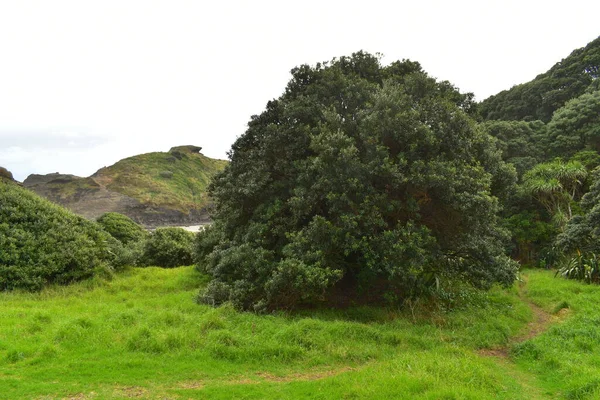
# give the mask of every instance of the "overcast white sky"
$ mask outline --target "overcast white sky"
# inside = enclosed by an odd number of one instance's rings
[[[242,134],[251,115],[261,113],[267,101],[282,94],[294,66],[328,60],[360,50],[384,53],[383,63],[405,58],[420,62],[429,75],[452,82],[462,90],[474,92],[478,100],[529,80],[600,35],[600,1],[460,1],[329,1],[325,0],[279,1],[108,1],[53,1],[0,0],[0,165],[10,169],[19,181],[31,173],[60,172],[86,176],[127,156],[153,151],[166,151],[173,146],[187,144],[202,145],[204,155],[223,159],[235,138]]]

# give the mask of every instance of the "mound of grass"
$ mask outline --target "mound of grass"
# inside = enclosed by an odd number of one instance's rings
[[[66,284],[90,277],[99,272],[109,271],[116,261],[119,248],[118,242],[94,223],[77,216],[62,208],[53,204],[18,186],[0,180],[0,290],[9,290],[18,288],[30,290],[38,290],[50,283]]]

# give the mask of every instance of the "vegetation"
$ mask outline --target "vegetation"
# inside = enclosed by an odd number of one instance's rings
[[[118,213],[110,212],[111,213],[106,213],[97,219],[97,222],[109,233],[115,238],[125,245],[134,242],[138,242],[144,239],[147,235],[146,230],[141,226],[126,216]]]
[[[144,265],[158,266],[166,268],[171,268],[183,265],[188,265],[192,264],[192,252],[194,235],[181,228],[173,227],[167,228],[160,228],[153,231],[145,242],[142,259]]]
[[[406,299],[425,290],[448,273],[485,288],[497,282],[510,286],[515,276],[516,266],[505,254],[502,230],[497,217],[499,197],[504,196],[514,182],[515,170],[504,163],[491,138],[476,127],[469,114],[472,110],[471,96],[461,94],[447,82],[435,82],[415,63],[404,60],[383,68],[376,57],[362,52],[314,67],[304,66],[294,69],[285,93],[278,99],[268,103],[266,111],[250,120],[248,131],[233,144],[228,167],[215,178],[208,191],[215,201],[214,224],[198,241],[198,261],[200,268],[215,278],[199,298],[210,305],[231,301],[237,308],[259,310],[294,306],[300,303],[320,301],[337,292],[352,298],[368,293],[391,299]]]
[[[75,215],[14,184],[0,180],[0,291],[18,288],[33,290],[38,290],[50,283],[66,284],[93,276],[100,273],[109,273],[121,264],[119,257],[121,250],[120,244],[96,224]]]
[[[486,121],[481,124],[482,128],[497,139],[497,144],[505,161],[514,165],[518,172],[519,185],[504,202],[503,215],[506,227],[511,231],[514,257],[528,264],[559,268],[559,275],[589,281],[596,281],[594,263],[598,252],[595,213],[596,214],[598,170],[600,163],[600,89],[598,75],[600,68],[600,37],[583,48],[576,50],[569,56],[532,81],[512,88],[482,102],[479,106],[480,114]]]
[[[532,81],[515,86],[483,101],[480,105],[480,112],[485,120],[506,120],[529,121],[541,120],[548,123],[552,118],[554,113],[569,101],[578,97],[585,93],[590,87],[594,88],[598,83],[594,83],[600,75],[600,37],[589,43],[586,47],[575,50],[566,58],[557,63],[547,72],[539,75]]]
[[[201,147],[191,146],[182,146],[173,148],[167,153],[159,152],[143,154],[124,159],[111,166],[100,169],[92,177],[110,190],[126,195],[138,200],[143,204],[162,207],[166,207],[188,213],[192,210],[199,210],[208,206],[208,198],[206,192],[206,188],[212,176],[225,167],[227,161],[211,159],[199,153]]]
[[[151,204],[191,209],[207,199],[203,193],[210,177],[220,169],[209,189],[215,200],[214,224],[196,236],[179,228],[158,229],[149,234],[126,216],[109,212],[94,222],[84,220],[17,186],[6,169],[0,167],[0,399],[27,398],[407,398],[592,399],[600,397],[600,309],[600,245],[600,121],[599,38],[535,79],[476,105],[470,94],[462,94],[449,83],[432,80],[417,63],[402,60],[383,68],[376,57],[361,52],[328,63],[295,68],[285,93],[250,121],[248,131],[233,144],[229,163],[206,159],[196,146],[184,146],[121,161],[89,178],[58,176],[66,197],[111,186]],[[516,264],[506,254],[533,266],[556,267],[556,271],[525,270],[515,287]],[[166,267],[128,268],[113,277],[113,270],[133,265]],[[239,310],[272,311],[268,316]],[[192,246],[197,267],[175,267],[192,264]],[[477,123],[478,111],[486,121]]]
[[[93,397],[111,399],[131,397],[154,398],[320,398],[473,398],[525,399],[564,398],[592,399],[599,393],[592,377],[600,376],[595,323],[600,316],[595,305],[599,301],[600,288],[569,281],[556,281],[549,272],[530,273],[522,293],[551,313],[567,307],[571,315],[536,338],[508,346],[510,358],[505,361],[490,357],[485,349],[503,349],[513,336],[525,332],[527,322],[534,318],[526,302],[513,291],[493,290],[486,294],[466,288],[445,288],[445,300],[416,306],[414,319],[411,311],[377,307],[353,307],[343,310],[316,310],[292,314],[280,313],[267,316],[237,312],[229,306],[215,308],[195,305],[190,299],[207,278],[191,268],[135,268],[118,275],[111,281],[91,280],[65,288],[54,287],[37,294],[14,292],[0,295],[0,399]]]
[[[545,207],[549,214],[553,216],[558,226],[563,227],[573,216],[572,205],[580,193],[580,189],[587,175],[587,170],[580,162],[574,161],[564,163],[558,159],[552,162],[539,164],[535,166],[524,175],[523,180],[523,187],[527,193],[531,195]]]

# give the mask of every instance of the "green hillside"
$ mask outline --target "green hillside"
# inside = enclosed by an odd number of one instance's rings
[[[108,189],[131,197],[138,200],[142,203],[155,206],[172,208],[184,212],[205,207],[208,203],[206,188],[212,176],[224,168],[228,161],[209,158],[199,153],[201,148],[193,146],[182,146],[172,148],[168,153],[158,152],[143,154],[124,159],[109,167],[102,168],[91,177],[96,181]]]
[[[514,86],[484,100],[480,105],[481,116],[486,120],[522,120],[527,121],[540,120],[546,122],[550,121],[554,112],[563,106],[568,101],[580,96],[592,85],[598,85],[594,82],[600,75],[600,36],[583,48],[576,49],[569,56],[557,63],[545,73],[539,75],[532,81]]]

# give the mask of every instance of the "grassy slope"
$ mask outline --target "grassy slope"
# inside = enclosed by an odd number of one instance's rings
[[[179,159],[170,153],[159,152],[143,154],[124,159],[109,167],[100,169],[93,177],[101,184],[106,185],[109,189],[134,198],[145,204],[164,206],[186,212],[192,209],[200,209],[207,205],[206,188],[212,176],[223,169],[228,161],[207,158],[202,154],[191,152],[179,147],[181,155]],[[166,171],[173,173],[170,177],[163,176]]]
[[[131,398],[277,398],[366,398],[483,399],[552,398],[590,393],[593,398],[600,373],[594,332],[600,313],[593,310],[594,299],[600,298],[600,288],[552,279],[547,273],[532,273],[527,290],[534,300],[550,310],[565,300],[571,304],[574,316],[535,339],[515,346],[513,353],[517,364],[479,355],[476,349],[504,345],[509,337],[521,331],[532,314],[526,304],[519,300],[516,291],[493,290],[488,296],[471,298],[478,306],[450,312],[433,312],[425,319],[413,321],[410,312],[402,313],[381,309],[359,308],[342,311],[307,311],[300,315],[278,315],[262,316],[236,312],[226,307],[217,309],[196,305],[192,299],[206,279],[189,267],[167,270],[153,268],[132,270],[110,282],[91,281],[65,288],[52,288],[38,294],[0,293],[0,399],[27,398]],[[587,332],[579,345],[564,338]]]

